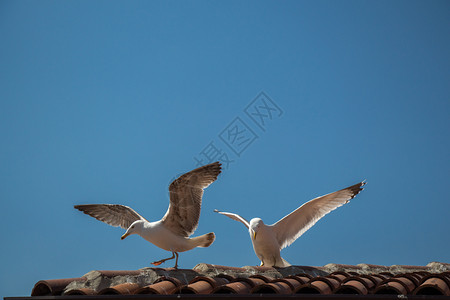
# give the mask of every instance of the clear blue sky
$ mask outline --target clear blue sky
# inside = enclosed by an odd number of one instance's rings
[[[91,270],[136,269],[149,266],[149,262],[171,255],[134,235],[121,242],[124,230],[108,226],[73,209],[74,204],[117,203],[131,206],[149,220],[159,220],[168,207],[168,184],[176,175],[191,170],[212,145],[234,161],[206,191],[197,235],[214,231],[218,237],[211,247],[180,254],[181,268],[192,268],[198,263],[238,266],[259,264],[243,225],[213,213],[213,208],[239,213],[248,219],[259,216],[270,225],[306,201],[366,179],[367,188],[350,203],[328,215],[281,254],[291,264],[321,266],[330,263],[355,264],[359,263],[424,265],[432,261],[450,262],[450,201],[448,193],[450,174],[450,55],[450,1],[233,1],[229,2],[139,1],[0,1],[0,9],[0,224],[2,229],[0,296],[26,296],[38,280],[81,276]],[[260,128],[244,111],[262,91],[280,108]],[[229,142],[238,148],[235,154],[225,142],[229,131],[244,126],[249,135]]]

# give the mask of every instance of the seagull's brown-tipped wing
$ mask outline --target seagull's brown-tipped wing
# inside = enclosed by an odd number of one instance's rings
[[[276,235],[278,241],[282,249],[290,245],[299,237],[316,223],[317,221],[330,212],[347,203],[359,193],[366,182],[361,182],[359,183],[344,189],[311,200],[300,207],[271,226]]]
[[[113,204],[89,204],[87,205],[75,205],[74,208],[79,210],[86,214],[95,218],[112,226],[121,227],[127,230],[131,224],[135,221],[140,220],[146,220],[132,209],[128,206]]]
[[[224,215],[232,219],[240,222],[244,224],[247,228],[248,230],[249,226],[249,222],[244,218],[239,215],[234,213],[218,211],[219,210],[215,209],[214,212]]]
[[[168,210],[161,221],[167,228],[176,234],[188,237],[195,231],[198,225],[200,214],[203,190],[216,180],[221,171],[221,165],[218,161],[198,168],[182,175],[171,183],[169,187],[170,197],[170,202]]]

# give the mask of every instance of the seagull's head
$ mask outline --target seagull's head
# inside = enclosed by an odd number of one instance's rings
[[[132,234],[139,234],[143,228],[144,222],[143,220],[136,220],[138,221],[133,222],[127,230],[125,234],[121,236],[122,241],[124,239],[128,236]]]
[[[259,229],[264,223],[263,222],[260,218],[254,218],[250,220],[249,228],[250,232],[253,239],[254,240],[255,240]]]

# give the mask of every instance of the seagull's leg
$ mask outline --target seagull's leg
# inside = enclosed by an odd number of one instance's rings
[[[179,254],[177,252],[173,252],[176,256],[176,262],[174,268],[177,269],[178,269],[178,260]]]
[[[160,265],[161,264],[168,260],[170,260],[175,258],[175,254],[177,254],[177,260],[178,258],[178,254],[176,252],[172,252],[172,257],[164,259],[154,262],[150,263],[156,266]]]

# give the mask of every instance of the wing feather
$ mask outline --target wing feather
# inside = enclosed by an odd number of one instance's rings
[[[305,232],[314,225],[317,221],[330,212],[347,203],[361,191],[366,183],[364,181],[341,190],[311,200],[303,205],[271,226],[276,235],[278,241],[282,249],[290,245]]]
[[[203,190],[216,180],[221,171],[221,165],[218,161],[201,167],[182,175],[171,183],[169,187],[170,197],[170,203],[167,211],[161,221],[167,228],[176,234],[188,237],[195,231],[198,225],[200,214]]]
[[[137,220],[146,220],[131,208],[127,206],[114,204],[89,204],[87,205],[75,205],[74,208],[79,210],[88,215],[108,224],[112,226],[128,229],[133,222]]]
[[[244,218],[237,214],[228,212],[222,212],[215,209],[214,212],[224,215],[236,221],[238,221],[244,224],[247,228],[248,230],[249,226],[249,222]]]

